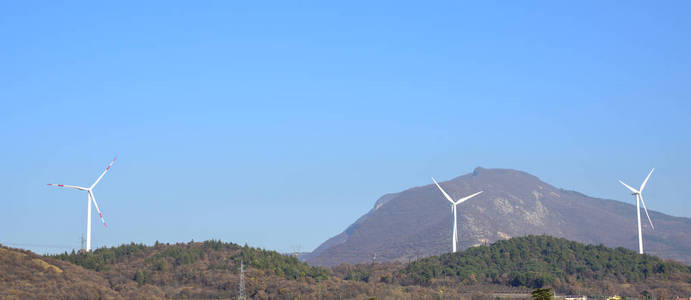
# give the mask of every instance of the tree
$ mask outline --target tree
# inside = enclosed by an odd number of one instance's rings
[[[144,284],[144,275],[141,269],[137,269],[135,276],[135,280],[140,286]]]
[[[537,300],[550,300],[553,295],[552,289],[550,288],[537,288],[531,292],[532,298],[532,299]]]

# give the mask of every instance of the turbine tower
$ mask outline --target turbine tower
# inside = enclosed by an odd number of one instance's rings
[[[100,218],[105,227],[108,227],[104,219],[96,201],[93,193],[93,189],[100,181],[103,177],[109,170],[117,158],[114,158],[107,167],[104,171],[90,187],[83,187],[70,185],[56,184],[47,184],[50,186],[55,186],[80,190],[88,192],[87,207],[87,222],[86,245],[86,250],[87,252],[91,251],[91,204],[93,201],[93,204],[96,208]]]
[[[471,198],[483,193],[483,191],[478,192],[469,196],[462,198],[454,202],[451,197],[447,194],[437,182],[433,177],[432,179],[433,181],[448,201],[451,202],[451,206],[453,214],[453,222],[452,245],[452,250],[455,254],[456,250],[458,237],[457,230],[457,210],[456,206],[462,203]]]
[[[643,254],[642,231],[641,225],[640,204],[638,203],[643,203],[643,207],[652,229],[655,230],[649,215],[644,201],[642,196],[642,192],[645,188],[646,184],[654,170],[654,167],[645,179],[641,185],[639,190],[635,189],[623,182],[624,181],[619,180],[619,182],[632,192],[632,193],[636,198],[636,205],[638,233],[639,250],[639,254]]]

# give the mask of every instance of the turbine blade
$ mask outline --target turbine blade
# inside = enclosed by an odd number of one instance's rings
[[[110,163],[104,171],[92,185],[90,188],[92,189],[94,187],[98,184],[103,177],[109,170],[117,158],[116,156]]]
[[[88,188],[76,186],[71,185],[55,184],[46,184],[49,186],[55,186],[59,187],[70,188],[80,190],[84,190],[84,191],[88,190]]]
[[[654,227],[650,217],[647,210],[645,203],[643,199],[642,194],[639,195],[639,196],[645,212],[651,226],[654,231]]]
[[[107,227],[107,223],[105,221],[100,210],[93,194],[91,190],[88,191],[89,195],[89,196],[93,202],[97,210],[98,214],[100,218],[100,219],[104,225],[104,227]]]
[[[460,199],[454,204],[459,204],[482,193],[483,193],[483,191],[479,191],[481,192],[478,192],[469,196]]]
[[[624,183],[624,182],[620,180],[618,181],[633,193],[638,193],[640,192],[635,189]]]
[[[639,191],[642,193],[642,192],[644,189],[648,181],[654,170],[654,167],[649,173],[642,184]]]
[[[432,176],[432,179],[435,184],[443,194],[447,200],[454,204],[454,201],[452,199],[442,188]]]

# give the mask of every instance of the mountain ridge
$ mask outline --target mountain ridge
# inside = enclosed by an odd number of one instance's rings
[[[579,192],[557,188],[524,171],[509,169],[487,169],[478,166],[471,172],[440,183],[454,199],[481,190],[486,192],[459,205],[459,249],[512,237],[533,234],[545,234],[591,244],[637,249],[637,235],[635,223],[635,206],[615,200],[591,197]],[[334,265],[342,262],[351,263],[367,262],[376,255],[377,259],[404,261],[418,257],[441,254],[450,251],[451,218],[447,211],[448,203],[433,184],[408,188],[398,193],[388,193],[376,200],[373,207],[342,232],[324,242],[305,258],[308,263],[316,265]],[[644,248],[647,253],[691,264],[691,219],[667,215],[656,211],[649,211],[656,226],[655,232],[644,224]]]

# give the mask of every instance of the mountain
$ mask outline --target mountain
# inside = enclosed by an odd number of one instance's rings
[[[544,234],[595,245],[601,244],[611,247],[621,247],[637,250],[637,234],[635,206],[618,201],[594,198],[575,192],[556,188],[525,172],[507,169],[486,169],[478,167],[471,173],[440,183],[454,200],[483,189],[484,193],[458,206],[459,216],[459,248],[463,249],[513,237]],[[361,263],[373,261],[408,261],[418,258],[450,252],[451,245],[452,217],[450,206],[436,187],[432,184],[382,196],[372,209],[339,234],[326,241],[304,258],[309,264],[329,266],[344,263]],[[646,221],[643,225],[644,249],[646,253],[691,264],[691,219],[671,216],[653,211],[649,211],[655,226],[654,232]]]

